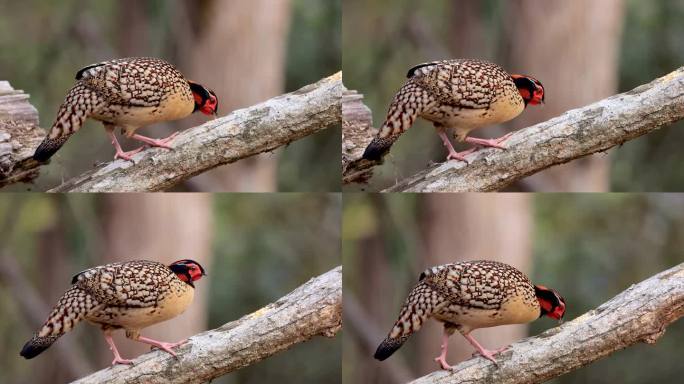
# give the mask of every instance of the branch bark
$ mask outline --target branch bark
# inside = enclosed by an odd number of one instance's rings
[[[684,315],[684,262],[630,287],[607,302],[575,319],[534,337],[525,339],[512,345],[504,352],[497,355],[499,367],[479,356],[454,366],[452,371],[437,371],[413,381],[412,384],[483,383],[512,384],[528,384],[541,383],[586,365],[639,342],[654,344],[665,332],[666,327]]]
[[[34,150],[41,141],[45,133],[38,127],[38,112],[28,101],[29,95],[20,90],[14,90],[7,81],[0,81],[0,187],[17,182],[30,182],[38,176],[39,172],[38,164],[31,160]]]
[[[255,363],[298,343],[306,341],[317,335],[332,337],[341,329],[342,309],[342,267],[340,266],[311,280],[277,301],[253,313],[215,329],[191,337],[188,343],[178,349],[178,360],[164,352],[156,350],[136,358],[133,366],[118,366],[105,369],[73,382],[78,384],[97,383],[143,383],[147,384],[164,383],[203,383],[225,374]]]
[[[450,161],[433,166],[388,188],[383,192],[444,192],[495,191],[503,188],[515,181],[553,166],[597,152],[602,152],[684,118],[684,66],[667,75],[625,93],[615,95],[590,105],[569,111],[555,118],[515,132],[505,143],[509,150],[481,149],[468,156],[469,163]],[[357,157],[345,170],[344,183],[364,181],[356,175],[366,175],[375,164]]]

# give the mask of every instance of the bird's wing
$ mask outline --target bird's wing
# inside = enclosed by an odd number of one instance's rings
[[[154,58],[123,58],[97,63],[89,65],[79,70],[76,75],[76,79],[95,91],[111,104],[115,104],[138,107],[158,107],[166,91],[170,89],[172,84],[180,80],[187,82],[176,68],[165,61]]]
[[[482,261],[477,264],[463,263],[454,264],[433,274],[425,276],[426,283],[445,297],[448,302],[453,305],[482,309],[498,309],[506,297],[501,293],[506,291],[505,287],[509,284],[503,275],[496,273],[487,274],[486,265],[484,270]],[[492,264],[496,266],[500,263]]]
[[[148,261],[129,261],[131,262],[114,263],[96,267],[83,271],[73,277],[72,283],[90,294],[99,302],[109,306],[120,306],[144,308],[154,306],[158,298],[157,292],[168,283],[168,279],[173,278],[173,272],[167,267],[160,263]]]
[[[492,88],[502,81],[506,81],[510,76],[500,67],[491,63],[475,60],[447,60],[420,64],[409,70],[407,76],[414,82],[430,92],[432,96],[443,104],[463,109],[484,109],[490,106],[493,96]]]

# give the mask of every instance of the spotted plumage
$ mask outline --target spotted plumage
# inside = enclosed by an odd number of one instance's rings
[[[431,267],[421,274],[418,284],[412,289],[401,310],[398,318],[388,335],[378,348],[375,357],[380,360],[384,360],[397,350],[412,334],[420,329],[427,319],[432,318],[444,324],[446,337],[459,330],[480,352],[483,356],[490,358],[491,354],[474,341],[469,333],[475,329],[508,324],[527,323],[544,315],[561,319],[565,309],[564,299],[554,291],[544,287],[533,285],[523,273],[506,264],[492,261],[469,261]],[[443,354],[438,360],[445,367],[446,343],[445,339]]]
[[[386,118],[377,135],[365,150],[363,157],[372,160],[379,160],[386,154],[393,143],[420,117],[432,122],[450,153],[448,158],[462,159],[464,157],[455,152],[445,133],[446,129],[453,129],[457,140],[487,146],[501,147],[498,141],[468,138],[468,132],[478,128],[507,121],[519,115],[528,104],[537,104],[543,101],[543,88],[538,81],[528,76],[511,75],[498,65],[482,60],[459,59],[430,62],[418,65],[409,70],[407,82],[400,88],[390,105]]]
[[[35,151],[34,158],[39,161],[46,161],[66,142],[69,137],[81,128],[87,118],[92,118],[103,122],[117,152],[115,157],[129,159],[132,154],[123,152],[114,135],[115,128],[119,127],[125,136],[142,141],[153,146],[168,147],[168,140],[155,140],[134,133],[138,128],[158,122],[175,120],[185,117],[198,110],[206,114],[215,114],[218,108],[216,96],[214,92],[196,83],[189,81],[172,65],[164,60],[153,58],[125,58],[107,61],[90,65],[78,71],[76,75],[77,82],[68,93],[47,136]]]
[[[168,266],[154,261],[134,261],[109,264],[92,268],[79,273],[72,278],[72,286],[58,301],[42,327],[26,344],[20,354],[27,358],[35,357],[46,349],[60,337],[72,329],[80,321],[85,320],[100,327],[104,331],[107,342],[113,344],[109,335],[112,330],[123,329],[129,338],[155,345],[139,335],[140,330],[151,325],[170,319],[182,313],[194,299],[194,281],[204,275],[204,270],[199,264],[191,260],[180,260]],[[115,363],[130,361],[121,359],[114,346]],[[167,343],[159,343],[168,347]]]

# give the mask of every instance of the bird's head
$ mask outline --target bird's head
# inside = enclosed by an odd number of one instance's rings
[[[535,285],[535,293],[540,305],[541,312],[539,317],[546,316],[558,320],[562,322],[566,307],[564,298],[558,294],[555,290],[539,285]]]
[[[188,81],[189,84],[194,97],[195,105],[193,112],[199,111],[207,115],[212,115],[216,116],[218,112],[218,100],[216,94],[211,90],[198,83]]]
[[[517,88],[521,95],[525,103],[525,106],[530,105],[538,105],[544,103],[544,87],[538,80],[530,76],[524,75],[511,75]]]
[[[195,261],[188,259],[184,259],[172,263],[169,267],[177,276],[181,280],[185,282],[194,287],[193,282],[200,279],[203,276],[207,276],[203,268],[200,264]]]

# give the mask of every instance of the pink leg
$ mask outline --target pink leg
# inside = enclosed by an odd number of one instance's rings
[[[445,331],[443,335],[443,338],[441,346],[441,354],[437,357],[434,360],[439,363],[441,368],[447,370],[451,369],[451,366],[446,362],[446,358],[448,346],[448,342],[449,334]]]
[[[447,136],[446,132],[442,129],[437,129],[437,132],[444,144],[448,149],[449,153],[447,157],[447,161],[453,159],[462,161],[467,162],[464,156],[472,152],[472,150],[468,150],[461,153],[456,152],[453,146]]]
[[[132,365],[134,361],[126,359],[122,359],[114,343],[110,333],[106,331],[104,331],[104,335],[105,339],[114,355],[114,360],[112,361],[112,365],[121,364],[127,364]]]
[[[107,134],[108,134],[114,147],[115,147],[116,153],[114,157],[115,160],[120,158],[129,161],[133,161],[132,156],[141,151],[143,147],[138,148],[134,150],[126,152],[123,151],[113,131],[107,129]]]
[[[167,352],[176,358],[176,353],[172,349],[187,342],[187,339],[180,341],[176,343],[172,343],[162,342],[151,339],[145,337],[139,336],[136,340],[156,347],[163,350]]]
[[[131,138],[147,143],[151,146],[164,148],[169,149],[174,149],[168,144],[178,135],[178,131],[166,138],[162,139],[154,139],[144,136],[137,134],[132,134]]]
[[[492,356],[508,348],[507,347],[501,348],[497,350],[488,350],[482,346],[469,334],[463,334],[464,337],[470,342],[472,346],[476,348],[479,354],[498,365],[496,359]]]
[[[465,141],[472,144],[488,147],[492,147],[502,149],[508,149],[500,144],[507,139],[514,133],[512,132],[497,139],[484,139],[469,137],[465,137]]]

